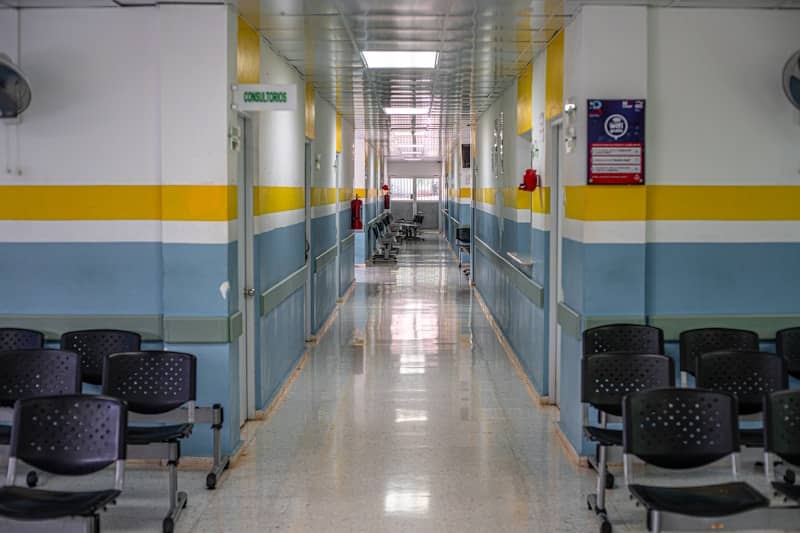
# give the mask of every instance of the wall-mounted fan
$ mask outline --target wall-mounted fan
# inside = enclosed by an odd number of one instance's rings
[[[800,109],[800,50],[790,57],[783,70],[783,87],[788,99],[796,108]]]
[[[29,107],[31,99],[31,92],[30,83],[20,69],[11,60],[8,56],[0,53],[0,119],[12,119],[18,117]]]

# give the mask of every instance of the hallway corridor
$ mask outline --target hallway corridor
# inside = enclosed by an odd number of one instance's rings
[[[597,529],[592,517],[580,503],[592,485],[592,473],[572,466],[563,454],[552,429],[551,410],[536,408],[475,300],[445,241],[429,235],[424,242],[404,245],[397,268],[371,267],[360,270],[355,291],[310,357],[282,403],[262,427],[220,489],[211,496],[208,508],[182,523],[186,531],[211,532],[278,531],[588,531]]]

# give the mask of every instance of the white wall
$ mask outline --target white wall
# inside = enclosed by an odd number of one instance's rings
[[[158,10],[153,7],[133,10],[98,9],[74,10],[22,10],[21,15],[21,64],[32,84],[32,103],[18,128],[22,176],[13,176],[11,181],[24,184],[159,184],[161,173],[159,154],[160,130],[159,110],[160,42]]]
[[[649,94],[647,120],[647,179],[650,184],[797,184],[800,177],[800,121],[781,89],[781,70],[790,55],[800,47],[800,11],[672,9],[651,9],[649,13]]]
[[[439,177],[441,174],[441,161],[415,161],[389,160],[387,165],[388,169],[388,175],[392,177]]]
[[[292,68],[271,50],[265,42],[261,39],[260,68],[262,82],[272,84],[292,84],[296,85],[297,110],[262,113],[259,120],[259,158],[260,162],[259,173],[259,185],[303,187],[305,180],[304,160],[305,156],[305,83]]]

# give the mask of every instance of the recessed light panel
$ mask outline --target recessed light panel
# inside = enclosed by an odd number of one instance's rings
[[[388,115],[418,115],[427,114],[431,111],[429,107],[385,107],[384,112]]]
[[[431,69],[435,68],[438,58],[438,52],[432,51],[364,51],[362,54],[369,69]]]

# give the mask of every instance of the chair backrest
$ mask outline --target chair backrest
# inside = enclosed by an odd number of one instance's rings
[[[787,360],[787,371],[795,377],[800,377],[800,327],[795,327],[780,330],[776,334],[776,352]]]
[[[87,383],[98,385],[102,383],[103,364],[106,356],[115,353],[138,351],[141,349],[141,338],[139,334],[133,332],[121,330],[83,330],[64,333],[61,338],[61,349],[73,351],[79,355],[81,360],[82,379]]]
[[[11,406],[17,400],[25,398],[79,393],[81,389],[80,357],[73,352],[60,350],[39,349],[35,350],[21,350],[0,352],[0,405]]]
[[[680,370],[694,375],[696,371],[697,357],[702,354],[717,351],[748,351],[755,352],[759,351],[759,338],[755,332],[746,330],[725,328],[701,328],[682,332],[679,337],[680,353]]]
[[[27,329],[17,328],[0,328],[0,352],[4,351],[28,349],[41,349],[44,345],[44,336],[41,332]]]
[[[118,460],[124,460],[126,456],[126,442],[127,412],[124,403],[117,399],[93,395],[64,395],[23,399],[16,402],[9,455],[41,470],[60,475],[84,475],[98,471]]]
[[[610,354],[590,354],[582,359],[581,390],[581,401],[611,415],[619,416],[622,412],[622,400],[625,395],[637,391],[674,386],[675,373],[673,360],[666,355],[652,354],[608,353]]]
[[[772,353],[753,352],[718,351],[700,355],[697,364],[696,384],[698,388],[731,393],[737,398],[739,415],[758,413],[762,411],[764,396],[773,392],[789,388],[784,358]]]
[[[738,418],[735,397],[728,393],[697,389],[671,388],[635,392],[624,397],[623,404],[623,453],[634,455],[648,463],[667,469],[688,469],[705,465],[739,451],[738,430]]]
[[[646,354],[664,354],[664,346],[663,331],[659,328],[651,326],[631,324],[609,324],[588,329],[583,332],[583,355],[598,353],[619,353],[624,352]]]
[[[785,461],[796,466],[800,466],[800,390],[786,390],[772,393],[764,397],[764,450],[775,454]]]
[[[470,242],[471,232],[470,227],[466,227],[462,228],[457,228],[456,232],[457,240],[464,242]]]
[[[119,353],[108,356],[105,361],[103,373],[103,394],[125,400],[131,412],[153,414],[168,412],[196,399],[196,358],[193,354],[167,351],[139,351],[141,352]]]
[[[420,213],[418,213],[414,216],[413,221],[416,224],[422,224],[422,223],[424,219],[424,215]]]

